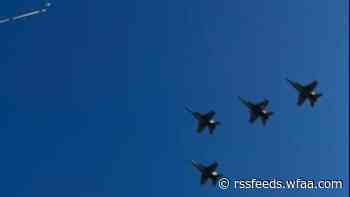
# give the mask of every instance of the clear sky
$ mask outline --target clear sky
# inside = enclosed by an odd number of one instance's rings
[[[294,179],[301,177],[313,179],[343,179],[348,186],[347,169],[348,71],[347,41],[348,27],[347,1],[343,0],[239,0],[203,1],[181,0],[78,1],[52,1],[52,6],[47,13],[22,21],[0,25],[0,197],[93,197],[178,196],[303,197],[344,197],[347,190],[310,191],[238,190],[221,191],[210,185],[200,187],[199,182],[200,174],[190,165],[192,159],[205,164],[218,160],[220,172],[231,179],[271,178]],[[284,81],[285,77],[305,83],[319,79],[318,90],[324,94],[313,110],[308,105],[296,107],[297,92]],[[253,125],[249,124],[247,110],[238,102],[237,95],[253,101],[269,98],[270,102],[269,109],[275,113],[264,129],[259,122]],[[185,105],[191,106],[194,110],[204,112],[215,110],[222,124],[211,137],[206,131],[200,135],[195,132],[196,122],[184,109]],[[32,0],[12,0],[0,2],[0,16],[10,16],[43,6],[44,2]]]

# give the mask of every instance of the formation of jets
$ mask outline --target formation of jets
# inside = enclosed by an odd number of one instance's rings
[[[252,102],[245,99],[239,96],[238,98],[241,103],[248,108],[249,112],[249,121],[252,125],[259,117],[264,127],[270,118],[275,112],[268,111],[267,108],[269,104],[269,99],[264,99],[259,102]],[[307,99],[312,107],[313,108],[318,100],[323,94],[321,93],[317,93],[315,90],[319,82],[315,80],[305,85],[300,84],[299,82],[293,81],[286,79],[289,84],[297,90],[298,94],[297,105],[302,106]],[[216,113],[212,110],[206,113],[194,112],[189,107],[184,108],[193,115],[192,116],[197,120],[197,127],[196,131],[201,134],[205,128],[208,128],[209,134],[213,134],[217,126],[221,124],[219,121],[213,120]],[[213,185],[216,185],[219,180],[224,176],[217,171],[218,162],[214,162],[208,166],[203,165],[192,160],[192,164],[201,174],[200,185],[207,183],[208,179],[212,180]]]
[[[249,115],[249,121],[252,125],[257,119],[260,119],[263,126],[266,126],[267,122],[274,113],[274,112],[266,110],[269,104],[269,99],[263,99],[262,101],[256,102],[249,101],[239,96],[238,98],[241,103],[248,109]],[[311,107],[313,108],[318,100],[323,94],[321,93],[317,93],[315,90],[319,82],[315,80],[305,85],[298,82],[287,79],[286,80],[289,84],[296,89],[298,93],[297,104],[298,106],[302,106],[307,99],[309,102]],[[196,131],[201,134],[207,127],[210,135],[213,135],[214,130],[222,123],[214,119],[216,112],[212,110],[206,113],[197,112],[192,110],[188,107],[184,108],[195,118],[197,122],[197,126]],[[192,160],[193,167],[199,171],[201,175],[200,184],[203,185],[207,183],[209,178],[214,186],[224,176],[217,171],[217,169],[219,164],[216,161],[211,164],[207,166],[204,165]],[[29,12],[21,14],[16,16],[4,18],[0,18],[0,24],[15,21],[46,12],[51,5],[51,3],[46,3],[44,8],[39,9]]]

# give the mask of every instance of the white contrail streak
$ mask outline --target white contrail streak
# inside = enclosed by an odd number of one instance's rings
[[[0,24],[9,22],[10,20],[10,18],[5,18],[7,19],[2,19],[0,20]]]
[[[18,16],[10,17],[4,19],[0,19],[0,24],[6,23],[11,21],[15,21],[21,19],[35,15],[46,12],[47,10],[51,5],[51,3],[46,3],[45,6],[45,8],[40,9],[30,12],[19,15]]]
[[[39,14],[42,12],[39,10],[31,12],[16,16],[11,19],[16,20],[23,18]]]

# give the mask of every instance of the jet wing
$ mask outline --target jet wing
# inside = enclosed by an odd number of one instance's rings
[[[306,97],[301,94],[299,94],[297,104],[299,106],[303,105],[304,101],[305,103]]]
[[[238,97],[241,103],[247,107],[250,108],[252,107],[252,103],[249,102],[245,100],[241,97]]]
[[[198,121],[197,132],[200,133],[205,129],[206,125],[206,124],[200,121]]]
[[[208,179],[208,177],[203,174],[201,176],[200,184],[202,185],[206,183],[207,183]]]
[[[195,168],[201,172],[205,169],[205,166],[202,165],[192,160],[192,164]]]
[[[249,121],[250,123],[254,123],[257,119],[258,118],[257,114],[253,113],[255,112],[250,111],[250,117]]]
[[[201,120],[202,118],[202,114],[199,112],[192,112],[192,114],[197,120]]]
[[[209,166],[208,167],[209,170],[211,171],[215,171],[218,166],[218,164],[219,163],[215,162]]]
[[[268,106],[269,102],[266,98],[265,100],[259,103],[256,104],[262,109],[264,109]]]
[[[289,83],[291,85],[300,92],[303,88],[306,88],[297,82],[293,81],[292,81],[288,79],[286,79]]]
[[[313,91],[316,87],[318,85],[318,81],[315,80],[313,81],[309,84],[304,87],[310,91]]]
[[[215,114],[215,112],[213,111],[209,111],[208,113],[203,116],[208,120],[214,119],[213,118]]]

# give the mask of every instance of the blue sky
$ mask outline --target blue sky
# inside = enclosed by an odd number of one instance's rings
[[[287,196],[327,196],[343,197],[348,190],[310,191],[246,191],[240,190],[220,191],[209,185],[200,188],[199,175],[190,164],[191,159],[207,164],[218,160],[219,170],[231,179],[271,178],[290,179],[305,177],[312,179],[343,179],[348,186],[347,130],[348,110],[348,59],[347,52],[348,14],[346,1],[317,0],[215,1],[156,0],[152,1],[131,0],[103,3],[96,1],[54,1],[48,13],[25,20],[1,25],[0,92],[0,172],[1,196],[12,197],[47,197],[75,196],[90,197],[135,196],[240,196],[244,197]],[[315,79],[320,81],[317,89],[324,94],[313,110],[307,105],[300,108],[296,106],[297,93],[283,80],[287,77],[305,83]],[[247,110],[238,102],[237,95],[257,102],[265,97],[270,100],[269,110],[276,112],[264,129],[259,122],[253,125],[249,124]],[[223,123],[213,137],[205,133],[200,135],[195,132],[195,120],[183,109],[186,104],[195,110],[205,112],[214,109],[217,113],[216,118]],[[11,16],[20,12],[41,7],[44,2],[36,1],[13,0],[0,3],[0,16]]]

